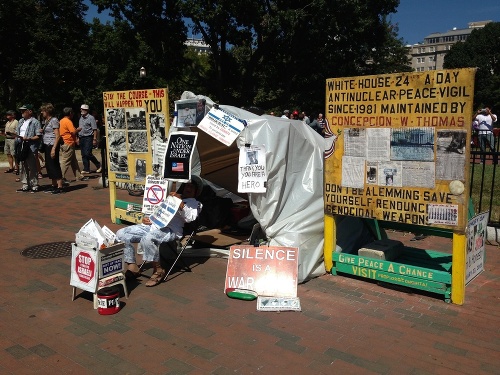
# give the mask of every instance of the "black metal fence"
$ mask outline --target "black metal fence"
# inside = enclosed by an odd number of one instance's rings
[[[490,147],[487,145],[481,149],[480,144],[480,135],[475,133],[472,138],[470,178],[470,194],[474,208],[475,213],[489,211],[490,213],[488,226],[500,227],[500,169],[498,164],[500,157],[500,129],[494,129],[493,139],[494,143]]]

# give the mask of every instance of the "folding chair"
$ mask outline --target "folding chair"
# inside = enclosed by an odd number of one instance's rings
[[[170,268],[163,279],[165,282],[171,273],[177,262],[180,260],[183,264],[186,273],[191,271],[190,267],[181,257],[183,252],[189,245],[193,243],[193,236],[197,233],[198,228],[197,219],[195,221],[191,223],[187,223],[184,228],[185,237],[185,241],[182,246],[180,251],[178,251],[178,241],[171,241],[167,243],[165,247],[160,247],[160,263],[166,259],[162,250],[166,248],[173,252],[176,256]]]

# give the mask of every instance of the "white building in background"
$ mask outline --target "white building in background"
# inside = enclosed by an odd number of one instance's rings
[[[454,43],[465,41],[474,29],[483,28],[484,26],[493,21],[489,20],[487,21],[469,22],[468,28],[462,29],[453,28],[452,30],[445,32],[436,32],[429,35],[424,38],[424,42],[408,46],[410,48],[409,52],[409,56],[411,59],[411,66],[414,71],[425,71],[430,70],[443,69],[444,57]]]
[[[191,37],[187,39],[184,43],[187,47],[193,49],[199,54],[206,54],[210,53],[210,49],[209,45],[206,44],[203,39]]]

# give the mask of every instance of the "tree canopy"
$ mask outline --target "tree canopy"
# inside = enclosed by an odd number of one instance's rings
[[[220,0],[216,3],[191,0],[90,0],[101,11],[109,11],[113,20],[104,24],[97,19],[87,23],[85,16],[88,9],[83,0],[19,0],[5,4],[0,11],[0,110],[10,109],[27,102],[37,105],[49,101],[60,107],[88,103],[99,111],[102,106],[102,92],[140,88],[169,87],[172,102],[185,90],[207,95],[220,102],[240,106],[257,106],[267,110],[301,108],[321,111],[324,107],[325,79],[335,77],[409,71],[407,51],[398,35],[397,26],[390,23],[387,17],[396,10],[400,0],[367,0],[363,1],[341,0]],[[184,43],[189,32],[201,36],[210,47],[211,54],[199,55],[187,49]],[[141,81],[138,72],[143,65],[147,70],[147,78]]]
[[[454,68],[477,67],[475,83],[475,89],[474,104],[475,108],[481,108],[485,106],[489,106],[496,109],[497,113],[500,108],[500,22],[493,22],[486,25],[484,28],[473,30],[467,40],[462,43],[458,43],[454,44],[444,59],[444,67],[449,69]]]

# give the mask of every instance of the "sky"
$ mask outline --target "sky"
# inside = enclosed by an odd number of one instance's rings
[[[390,21],[394,24],[398,23],[399,29],[399,37],[403,38],[404,44],[414,44],[423,41],[425,37],[434,32],[445,32],[451,30],[455,27],[460,29],[467,28],[469,22],[491,20],[496,22],[500,22],[500,0],[482,0],[478,1],[470,0],[400,0],[400,4],[397,9],[397,13],[390,15]],[[89,11],[86,18],[91,21],[93,17],[98,17],[105,23],[106,17],[102,15],[98,15],[95,7],[91,5],[89,0],[84,1],[89,7]]]
[[[478,1],[464,0],[400,0],[400,4],[397,9],[397,13],[391,15],[390,19],[393,24],[398,24],[399,28],[399,34],[405,44],[412,44],[423,42],[424,38],[430,34],[436,32],[445,32],[451,30],[455,27],[459,29],[468,28],[468,22],[491,20],[496,22],[500,22],[500,0],[482,0]]]

